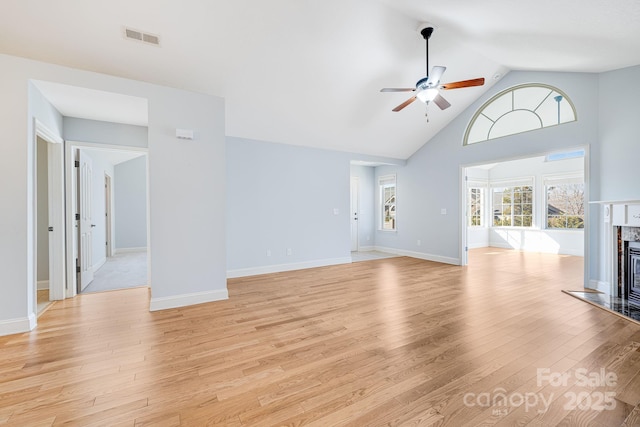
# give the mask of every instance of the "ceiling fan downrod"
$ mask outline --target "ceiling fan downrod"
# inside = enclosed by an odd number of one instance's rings
[[[433,27],[426,27],[421,30],[421,34],[425,40],[426,48],[426,71],[425,75],[428,76],[429,74],[429,39],[433,33],[434,29]]]

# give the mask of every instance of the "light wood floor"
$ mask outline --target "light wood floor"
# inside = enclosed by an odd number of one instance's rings
[[[226,425],[231,426],[376,426],[380,425],[619,426],[640,402],[640,326],[561,293],[561,289],[582,288],[582,258],[490,249],[473,251],[470,266],[463,268],[403,257],[229,280],[230,300],[185,308],[150,313],[148,291],[144,288],[89,294],[55,304],[39,318],[36,331],[0,338],[0,424],[23,426],[71,425],[174,426]],[[587,373],[604,371],[616,375],[615,385],[576,385],[580,367]],[[538,384],[537,369],[547,369],[549,374],[569,373],[567,384],[551,384],[545,380]],[[532,393],[552,402],[545,413],[541,404],[531,409],[517,403]],[[597,411],[597,395],[607,393],[616,408]],[[569,410],[572,396],[577,396],[584,409]],[[496,406],[486,406],[485,397],[495,398]],[[627,425],[638,425],[630,417]]]

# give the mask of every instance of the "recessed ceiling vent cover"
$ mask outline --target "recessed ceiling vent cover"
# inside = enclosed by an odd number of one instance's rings
[[[141,42],[152,45],[159,46],[160,44],[159,36],[149,33],[147,33],[130,28],[124,27],[124,35],[127,39]]]

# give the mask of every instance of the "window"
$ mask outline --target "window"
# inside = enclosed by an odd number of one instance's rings
[[[381,217],[380,230],[396,230],[396,175],[388,175],[379,177],[380,197]]]
[[[584,181],[582,176],[564,177],[549,177],[545,178],[546,203],[546,229],[584,229]]]
[[[575,121],[576,117],[575,107],[569,98],[561,91],[555,87],[543,84],[527,84],[510,88],[498,94],[485,103],[476,113],[469,124],[464,137],[464,145],[470,144],[560,124]]]
[[[503,183],[492,183],[492,200],[493,226],[498,227],[533,227],[533,179],[521,182]]]
[[[467,187],[468,187],[467,203],[468,203],[467,209],[468,215],[468,226],[473,227],[479,227],[486,226],[484,217],[485,203],[485,195],[487,184],[486,182],[472,181],[468,181]]]

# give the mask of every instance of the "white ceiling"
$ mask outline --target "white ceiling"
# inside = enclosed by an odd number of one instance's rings
[[[58,3],[47,0],[2,0],[4,13],[0,15],[0,52],[224,97],[226,101],[226,134],[232,136],[401,158],[410,156],[494,83],[492,76],[514,70],[540,70],[598,72],[640,64],[640,0],[538,0],[534,2],[450,0],[234,0],[188,0],[168,2],[153,0],[66,0]],[[449,91],[444,95],[454,105],[444,112],[432,105],[426,122],[424,105],[416,102],[397,114],[390,110],[408,97],[406,93],[379,93],[380,87],[411,86],[425,74],[424,42],[415,30],[420,22],[431,21],[437,29],[430,41],[430,65],[447,65],[444,82],[486,77],[486,86]],[[161,36],[160,48],[123,39],[124,25]]]

